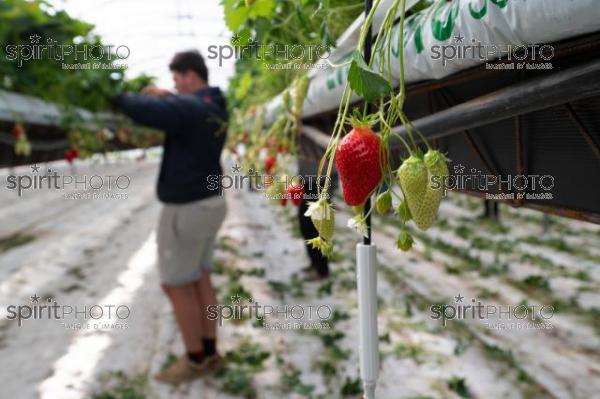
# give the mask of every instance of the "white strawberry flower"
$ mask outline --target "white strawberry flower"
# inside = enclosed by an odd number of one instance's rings
[[[318,220],[322,220],[317,216],[320,216],[320,206],[318,202],[310,202],[308,208],[304,214],[304,216],[309,217],[313,217]]]
[[[262,148],[259,152],[258,156],[259,160],[260,160],[264,161],[268,155],[268,150],[266,148]]]
[[[326,200],[320,199],[322,200],[311,202],[307,210],[303,216],[310,217],[315,221],[326,220],[331,217],[331,210],[329,205]]]
[[[361,216],[359,215],[355,217],[348,220],[347,226],[350,228],[354,230],[362,236],[364,237],[368,237],[368,228],[366,224],[365,219]]]

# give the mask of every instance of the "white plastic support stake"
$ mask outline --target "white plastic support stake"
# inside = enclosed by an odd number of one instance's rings
[[[359,349],[360,363],[360,372],[364,390],[364,399],[375,399],[375,389],[378,376],[379,362],[378,334],[377,321],[377,282],[376,259],[376,246],[372,245],[357,244],[356,250],[357,260],[357,277],[359,316],[360,334],[360,345]]]

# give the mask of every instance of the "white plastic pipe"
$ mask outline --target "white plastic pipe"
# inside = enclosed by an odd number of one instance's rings
[[[357,279],[358,295],[360,338],[359,357],[360,355],[360,371],[364,392],[364,399],[375,399],[375,389],[378,376],[379,362],[378,334],[377,321],[377,284],[376,261],[376,246],[372,245],[357,244],[356,250],[357,260]]]

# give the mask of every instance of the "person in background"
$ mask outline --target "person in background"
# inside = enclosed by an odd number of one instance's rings
[[[226,138],[224,126],[228,117],[225,100],[219,88],[208,86],[208,71],[201,54],[195,50],[175,54],[169,66],[172,73],[177,93],[151,86],[145,88],[140,95],[127,93],[114,98],[114,104],[137,123],[165,131],[165,140],[157,187],[158,198],[163,204],[157,228],[158,265],[163,290],[169,298],[187,353],[154,377],[159,381],[175,385],[199,377],[218,366],[220,359],[216,346],[216,320],[208,320],[207,307],[217,303],[215,291],[211,281],[212,254],[216,235],[225,217],[226,207],[225,199],[215,191],[207,189],[207,176],[212,175],[221,175],[220,156]]]

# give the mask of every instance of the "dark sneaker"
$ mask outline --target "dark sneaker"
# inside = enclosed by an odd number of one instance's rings
[[[176,385],[196,379],[202,376],[202,371],[201,366],[206,360],[199,364],[191,361],[186,354],[179,358],[171,365],[154,376],[155,380],[167,384]]]
[[[221,367],[223,358],[218,354],[216,355],[205,357],[203,361],[197,365],[197,369],[200,374],[203,375],[213,372],[217,370]]]

